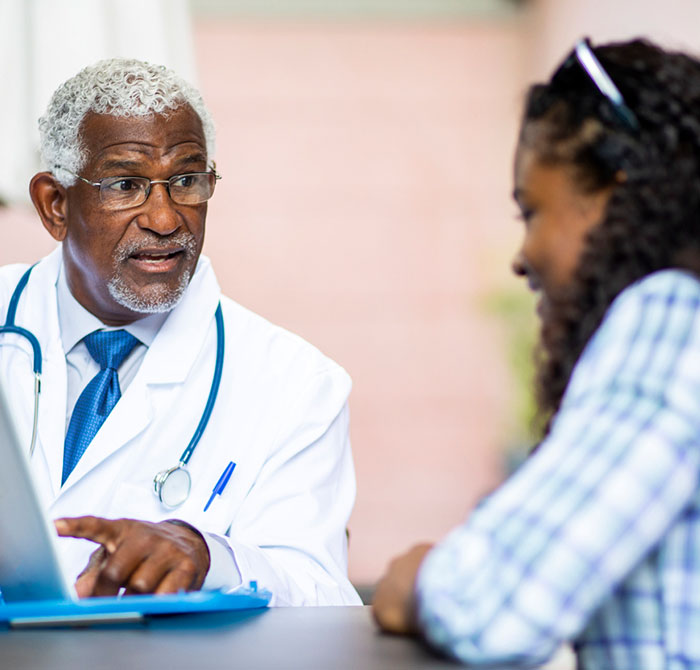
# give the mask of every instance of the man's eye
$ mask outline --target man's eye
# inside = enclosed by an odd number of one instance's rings
[[[174,181],[172,185],[178,188],[191,188],[195,183],[195,175],[181,175]]]
[[[139,183],[134,180],[128,178],[124,178],[110,183],[106,186],[111,190],[121,192],[127,192],[140,189]]]

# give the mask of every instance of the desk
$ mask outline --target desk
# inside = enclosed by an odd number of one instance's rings
[[[377,633],[369,607],[310,607],[306,608],[279,608],[254,612],[189,615],[155,619],[146,623],[81,629],[45,629],[0,631],[0,668],[11,670],[71,670],[86,668],[93,670],[152,669],[187,670],[234,668],[238,670],[372,670],[457,668],[454,663],[436,656],[415,641]],[[570,667],[549,664],[548,668]]]

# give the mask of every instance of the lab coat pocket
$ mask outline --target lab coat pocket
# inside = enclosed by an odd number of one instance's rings
[[[202,486],[194,486],[187,501],[177,508],[166,508],[154,494],[153,485],[124,483],[117,486],[110,507],[110,514],[112,518],[122,517],[155,522],[175,518],[188,522],[202,532],[206,531],[224,535],[229,528],[233,517],[230,491],[224,491],[221,496],[217,495],[205,513],[204,508],[208,498]]]
[[[158,499],[153,491],[153,484],[149,487],[145,484],[136,485],[127,483],[122,483],[116,487],[109,509],[109,517],[114,518],[129,518],[156,522],[168,518],[174,518],[173,510],[166,509]]]

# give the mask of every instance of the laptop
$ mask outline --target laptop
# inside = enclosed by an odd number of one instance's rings
[[[141,620],[147,616],[265,608],[269,603],[272,594],[265,590],[258,590],[255,582],[231,593],[216,591],[199,591],[162,595],[130,595],[79,599],[72,584],[62,570],[57,545],[59,539],[52,522],[47,515],[34,484],[28,459],[29,445],[20,444],[3,387],[0,382],[0,626],[24,627],[35,626],[85,625]]]

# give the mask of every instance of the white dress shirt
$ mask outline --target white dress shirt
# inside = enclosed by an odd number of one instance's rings
[[[138,343],[118,368],[118,376],[120,388],[123,393],[136,374],[148,348],[154,339],[158,331],[167,318],[167,313],[151,314],[123,327],[108,327],[80,304],[71,293],[66,280],[64,267],[62,265],[57,284],[57,299],[61,338],[66,355],[67,377],[66,432],[76,403],[81,393],[94,376],[100,371],[100,367],[88,351],[84,338],[89,334],[97,330],[125,330],[138,339]]]

